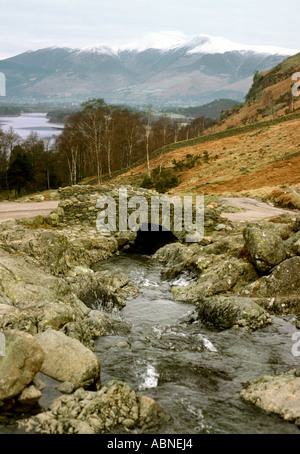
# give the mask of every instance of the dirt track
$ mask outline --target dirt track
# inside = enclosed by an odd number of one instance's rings
[[[233,221],[252,221],[274,217],[286,213],[295,214],[300,213],[295,211],[286,210],[274,207],[258,200],[244,197],[238,197],[236,198],[224,198],[220,199],[228,205],[239,208],[242,208],[244,211],[233,213],[223,213],[222,216],[227,218]]]
[[[266,203],[259,201],[255,199],[238,197],[236,198],[223,198],[220,200],[231,206],[241,208],[244,210],[236,213],[223,213],[222,216],[233,221],[251,221],[273,217],[285,213],[290,213],[295,214],[300,212],[285,210],[271,206]],[[23,202],[4,202],[0,203],[0,221],[10,219],[33,218],[39,214],[45,216],[58,206],[58,201],[45,201],[43,202]]]
[[[32,218],[38,215],[46,216],[54,209],[58,207],[58,201],[46,201],[42,202],[28,202],[24,203],[20,202],[4,202],[0,203],[0,221],[11,219]]]

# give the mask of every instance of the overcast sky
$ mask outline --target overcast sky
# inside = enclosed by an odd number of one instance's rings
[[[7,0],[1,1],[0,16],[0,58],[12,56],[28,50],[34,50],[45,47],[56,46],[81,47],[97,44],[105,44],[116,47],[135,41],[150,33],[171,32],[176,36],[191,38],[200,34],[219,36],[244,44],[279,46],[297,50],[300,49],[299,19],[300,15],[300,0],[277,1],[273,0]]]

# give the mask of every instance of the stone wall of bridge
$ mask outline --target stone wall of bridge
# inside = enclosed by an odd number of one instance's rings
[[[56,211],[59,217],[59,224],[64,225],[74,225],[78,224],[94,226],[101,230],[101,227],[107,206],[104,202],[114,202],[114,206],[116,227],[116,231],[127,229],[130,230],[130,219],[136,218],[137,209],[140,209],[139,200],[141,200],[144,207],[143,216],[137,221],[144,225],[140,230],[152,230],[154,225],[162,226],[169,230],[181,241],[188,231],[192,232],[194,230],[187,228],[182,214],[182,229],[178,229],[178,223],[176,224],[178,217],[178,212],[174,207],[173,203],[168,202],[170,207],[169,226],[162,214],[169,212],[163,211],[160,204],[159,217],[153,218],[153,211],[154,201],[160,200],[179,200],[171,196],[164,195],[152,190],[140,188],[135,188],[129,185],[119,186],[109,184],[96,186],[86,185],[75,185],[59,189],[60,197],[59,207]],[[217,224],[221,222],[219,215],[215,210],[207,208],[202,213],[205,233],[209,233]],[[195,223],[196,217],[196,207],[193,203],[191,213],[191,222]]]

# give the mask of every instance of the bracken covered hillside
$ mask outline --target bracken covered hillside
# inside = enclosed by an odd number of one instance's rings
[[[246,102],[226,112],[220,117],[220,121],[215,130],[225,129],[232,127],[278,117],[296,111],[300,109],[300,96],[296,97],[292,96],[292,86],[296,83],[292,79],[293,74],[300,71],[300,53],[288,58],[270,70],[261,73],[257,72],[254,77],[253,84],[246,97]]]

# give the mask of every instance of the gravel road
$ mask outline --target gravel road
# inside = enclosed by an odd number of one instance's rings
[[[42,202],[4,202],[0,203],[0,221],[11,219],[32,218],[38,215],[47,216],[53,209],[57,208],[59,201],[44,201]]]
[[[278,216],[284,213],[299,214],[299,212],[295,211],[287,210],[275,207],[266,203],[253,199],[245,197],[238,197],[234,198],[222,198],[221,202],[234,207],[241,208],[245,211],[241,211],[234,213],[222,213],[222,216],[230,220],[235,221],[252,221],[274,217]]]

